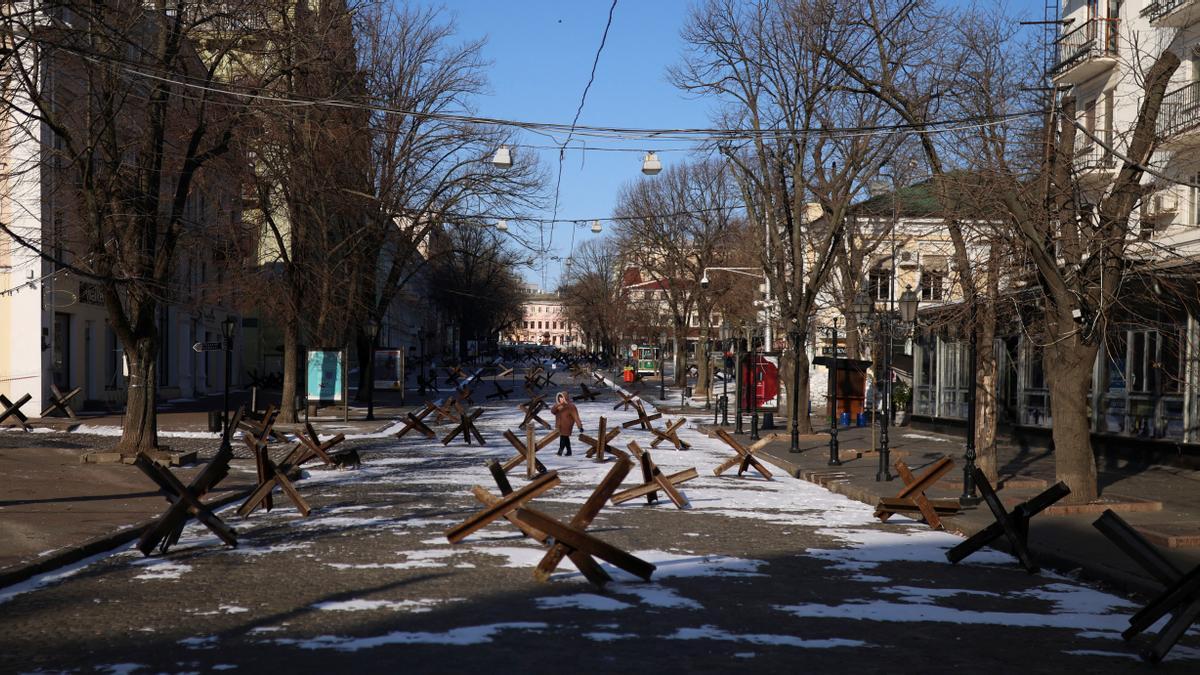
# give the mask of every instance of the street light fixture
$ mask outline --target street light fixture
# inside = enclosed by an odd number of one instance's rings
[[[225,370],[223,404],[223,444],[229,444],[231,433],[229,427],[229,395],[232,376],[232,352],[235,321],[231,316],[227,316],[222,322],[222,333],[224,338],[225,360]]]
[[[492,159],[491,162],[496,167],[504,169],[510,168],[513,164],[510,148],[507,146],[500,146],[497,150]]]
[[[658,174],[662,169],[662,165],[655,152],[650,151],[645,154],[643,162],[642,172],[643,174],[652,176]]]
[[[374,371],[374,359],[375,343],[379,330],[379,324],[374,318],[370,318],[363,327],[364,336],[368,339],[369,347],[367,351],[366,378],[368,409],[366,420],[372,422],[375,418],[373,413]]]

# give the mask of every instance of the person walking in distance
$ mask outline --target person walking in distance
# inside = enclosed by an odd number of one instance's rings
[[[578,425],[580,431],[583,431],[583,426],[576,406],[570,399],[566,391],[557,393],[556,402],[551,411],[555,418],[555,428],[559,435],[559,442],[558,456],[563,455],[572,456],[570,440],[574,425]]]

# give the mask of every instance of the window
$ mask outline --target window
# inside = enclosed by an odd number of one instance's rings
[[[1189,196],[1189,224],[1193,226],[1200,226],[1200,188],[1194,187],[1194,185],[1200,185],[1200,172],[1190,177],[1190,181],[1193,185],[1188,188]]]
[[[891,288],[890,270],[877,268],[870,271],[868,282],[868,287],[871,297],[876,300],[886,300],[890,298]]]
[[[946,274],[943,269],[924,269],[921,271],[920,284],[920,294],[921,300],[930,301],[939,301],[943,299],[943,292]]]

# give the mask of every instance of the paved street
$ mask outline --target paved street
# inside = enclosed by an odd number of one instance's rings
[[[240,520],[229,506],[222,513],[239,531],[240,547],[229,549],[194,525],[168,556],[145,558],[127,547],[1,591],[0,672],[62,672],[358,671],[460,672],[476,667],[498,672],[769,672],[785,670],[883,672],[1012,672],[1017,649],[1022,672],[1134,672],[1148,669],[1118,636],[1141,603],[1055,573],[1027,574],[1007,555],[987,549],[957,567],[945,563],[944,551],[961,539],[901,518],[880,525],[870,507],[785,475],[767,483],[755,475],[714,477],[711,469],[730,454],[719,442],[687,429],[691,451],[656,450],[653,457],[667,474],[695,466],[701,476],[683,487],[694,508],[680,512],[666,501],[650,507],[642,500],[604,509],[589,531],[658,566],[649,584],[609,568],[617,582],[601,593],[581,578],[567,560],[548,584],[531,578],[543,549],[502,519],[452,547],[442,532],[479,508],[468,491],[474,483],[495,489],[482,461],[513,454],[500,434],[521,421],[514,404],[490,404],[480,420],[487,447],[428,442],[413,435],[352,441],[364,459],[361,470],[311,470],[298,486],[315,510],[304,519],[277,493],[275,511]],[[555,457],[553,444],[539,455],[563,482],[533,504],[568,519],[612,465],[586,460],[577,438],[573,457]],[[1193,630],[1171,653],[1161,672],[1194,672],[1200,664],[1200,636]],[[579,405],[587,432],[594,433],[601,414],[622,422],[633,414],[613,411],[612,396]],[[653,438],[647,431],[623,430],[615,444],[636,440],[645,448]],[[239,461],[233,477],[243,479],[253,466]],[[520,468],[513,473],[514,488],[526,483]]]

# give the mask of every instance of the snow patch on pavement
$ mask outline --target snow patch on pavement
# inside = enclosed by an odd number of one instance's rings
[[[616,611],[633,608],[635,606],[613,598],[587,593],[540,598],[534,600],[540,609],[580,609],[596,611]]]
[[[542,622],[507,622],[457,628],[441,632],[417,632],[397,631],[378,636],[362,638],[335,636],[320,636],[306,640],[286,639],[273,640],[276,644],[292,646],[310,650],[329,649],[345,652],[351,652],[391,645],[412,644],[430,644],[460,646],[491,643],[497,634],[508,630],[540,632],[549,628],[549,624]]]
[[[736,642],[760,645],[785,646],[812,649],[821,649],[843,647],[852,647],[856,648],[869,646],[868,643],[858,640],[836,638],[820,639],[804,639],[793,635],[771,634],[735,634],[711,625],[705,625],[694,628],[681,628],[664,638],[675,640],[712,640]]]

